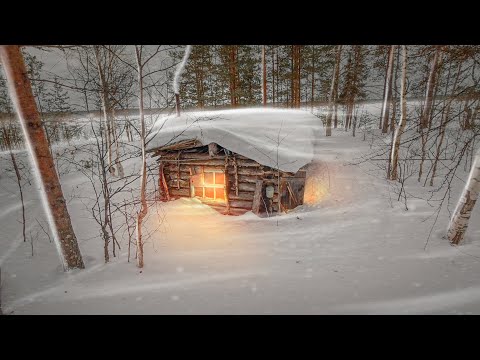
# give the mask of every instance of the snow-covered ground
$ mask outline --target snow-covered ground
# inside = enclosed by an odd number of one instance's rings
[[[99,239],[97,227],[88,217],[80,200],[70,196],[73,190],[81,194],[89,186],[79,174],[70,173],[62,177],[62,185],[69,201],[69,209],[86,265],[86,270],[63,273],[53,244],[41,233],[36,241],[32,258],[30,243],[21,240],[20,209],[15,182],[2,174],[0,181],[0,264],[2,272],[2,309],[7,314],[428,314],[480,314],[480,212],[478,207],[474,210],[464,245],[454,248],[443,237],[448,220],[448,213],[444,208],[438,217],[425,251],[424,247],[435,218],[434,209],[421,199],[409,198],[407,212],[402,202],[397,202],[391,186],[368,162],[360,166],[350,165],[350,161],[370,150],[370,144],[359,135],[355,138],[341,130],[335,130],[331,138],[322,137],[316,157],[319,163],[307,185],[307,204],[288,214],[270,218],[259,218],[250,213],[237,217],[224,216],[195,200],[182,199],[163,204],[161,210],[165,220],[154,241],[146,245],[145,268],[139,271],[133,263],[127,263],[126,246],[122,247],[121,255],[108,264],[103,264],[103,242]],[[27,190],[27,213],[30,218],[42,218],[42,210],[32,188]],[[154,229],[162,216],[151,216],[145,227]],[[27,223],[27,237],[30,229],[39,230],[35,221]],[[453,193],[458,197],[461,185],[459,180]],[[417,186],[412,192],[429,191]]]

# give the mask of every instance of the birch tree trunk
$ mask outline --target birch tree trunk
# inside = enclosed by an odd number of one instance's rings
[[[386,56],[386,60],[387,64],[385,68],[385,74],[384,81],[383,94],[382,99],[385,99],[386,92],[386,88],[388,75],[388,67],[389,51]],[[379,129],[382,129],[382,115],[384,111],[385,102],[382,102],[381,115],[380,113],[379,124]]]
[[[9,46],[0,46],[0,59],[5,72],[10,94],[15,106],[18,117],[21,123],[26,145],[31,157],[34,172],[38,180],[43,203],[56,245],[65,270],[76,268],[85,268],[72,225],[59,180],[49,148],[44,129],[38,112],[25,65],[19,46],[11,45]]]
[[[452,245],[457,245],[462,241],[468,226],[468,223],[473,209],[480,192],[480,149],[476,154],[468,179],[449,224],[447,235],[449,240]]]
[[[389,119],[389,115],[392,92],[392,83],[395,47],[393,44],[390,49],[389,55],[388,66],[388,74],[386,83],[385,88],[385,92],[383,108],[382,115],[382,133],[387,133],[388,131]]]
[[[136,46],[135,46],[138,71],[139,93],[139,112],[141,128],[141,146],[142,156],[141,179],[140,199],[141,203],[141,207],[139,212],[137,215],[136,227],[137,239],[136,246],[137,244],[137,267],[142,268],[144,267],[143,250],[142,227],[143,220],[147,214],[148,210],[146,199],[146,185],[147,179],[146,164],[145,141],[145,137],[146,133],[145,128],[143,95],[143,68],[141,58],[141,50]]]
[[[406,126],[406,113],[407,109],[406,105],[406,81],[407,59],[407,52],[406,47],[404,44],[402,47],[403,62],[402,67],[401,90],[401,114],[400,123],[398,127],[395,131],[393,142],[391,157],[390,176],[390,180],[397,180],[398,174],[397,175],[398,165],[399,149],[402,135]]]
[[[423,108],[420,126],[421,129],[424,129],[428,127],[430,122],[434,96],[434,91],[436,83],[436,75],[437,71],[440,48],[441,47],[437,46],[434,55],[431,66],[426,90],[425,103]]]
[[[110,104],[108,94],[108,85],[106,81],[99,53],[98,46],[94,46],[94,50],[96,62],[100,80],[101,92],[101,100],[103,111],[104,119],[106,126],[106,132],[108,160],[109,172],[113,175],[115,175],[115,170],[113,166],[112,155],[112,134],[110,114]]]
[[[116,122],[116,118],[113,109],[112,110],[112,115],[113,115],[111,119],[112,121],[112,130],[115,148],[115,158],[114,162],[116,167],[116,171],[119,178],[124,178],[124,170],[120,160],[120,153],[118,137],[117,130]]]
[[[338,44],[336,54],[336,61],[333,72],[332,79],[331,87],[329,97],[329,102],[326,123],[326,136],[331,136],[331,131],[333,112],[334,103],[335,99],[335,95],[338,77],[337,75],[339,71],[340,61],[341,48],[342,46]],[[338,126],[335,120],[335,128]]]

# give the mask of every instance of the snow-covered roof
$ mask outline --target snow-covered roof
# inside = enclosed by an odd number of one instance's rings
[[[147,151],[189,139],[195,139],[206,145],[213,142],[229,150],[254,160],[263,165],[289,172],[296,172],[311,161],[313,156],[313,128],[319,125],[320,119],[308,112],[299,110],[262,108],[240,109],[212,111],[184,112],[180,117],[172,115],[158,119],[147,139]]]

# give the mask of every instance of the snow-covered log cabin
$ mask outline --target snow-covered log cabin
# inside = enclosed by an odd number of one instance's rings
[[[313,156],[313,128],[321,120],[306,111],[262,108],[214,111],[186,112],[178,117],[174,115],[158,119],[148,137],[146,149],[157,161],[159,165],[158,187],[160,200],[165,201],[181,197],[195,197],[224,214],[239,215],[251,210],[258,215],[270,215],[292,209],[303,203],[307,167]]]

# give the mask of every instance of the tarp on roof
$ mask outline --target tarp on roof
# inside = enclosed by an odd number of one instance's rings
[[[254,160],[263,165],[284,171],[294,173],[312,160],[313,154],[314,133],[313,128],[318,127],[321,120],[309,112],[298,110],[262,108],[211,111],[185,112],[179,117],[172,115],[158,119],[155,124],[147,139],[147,151],[188,139],[196,139],[205,145],[213,142],[229,150]]]

